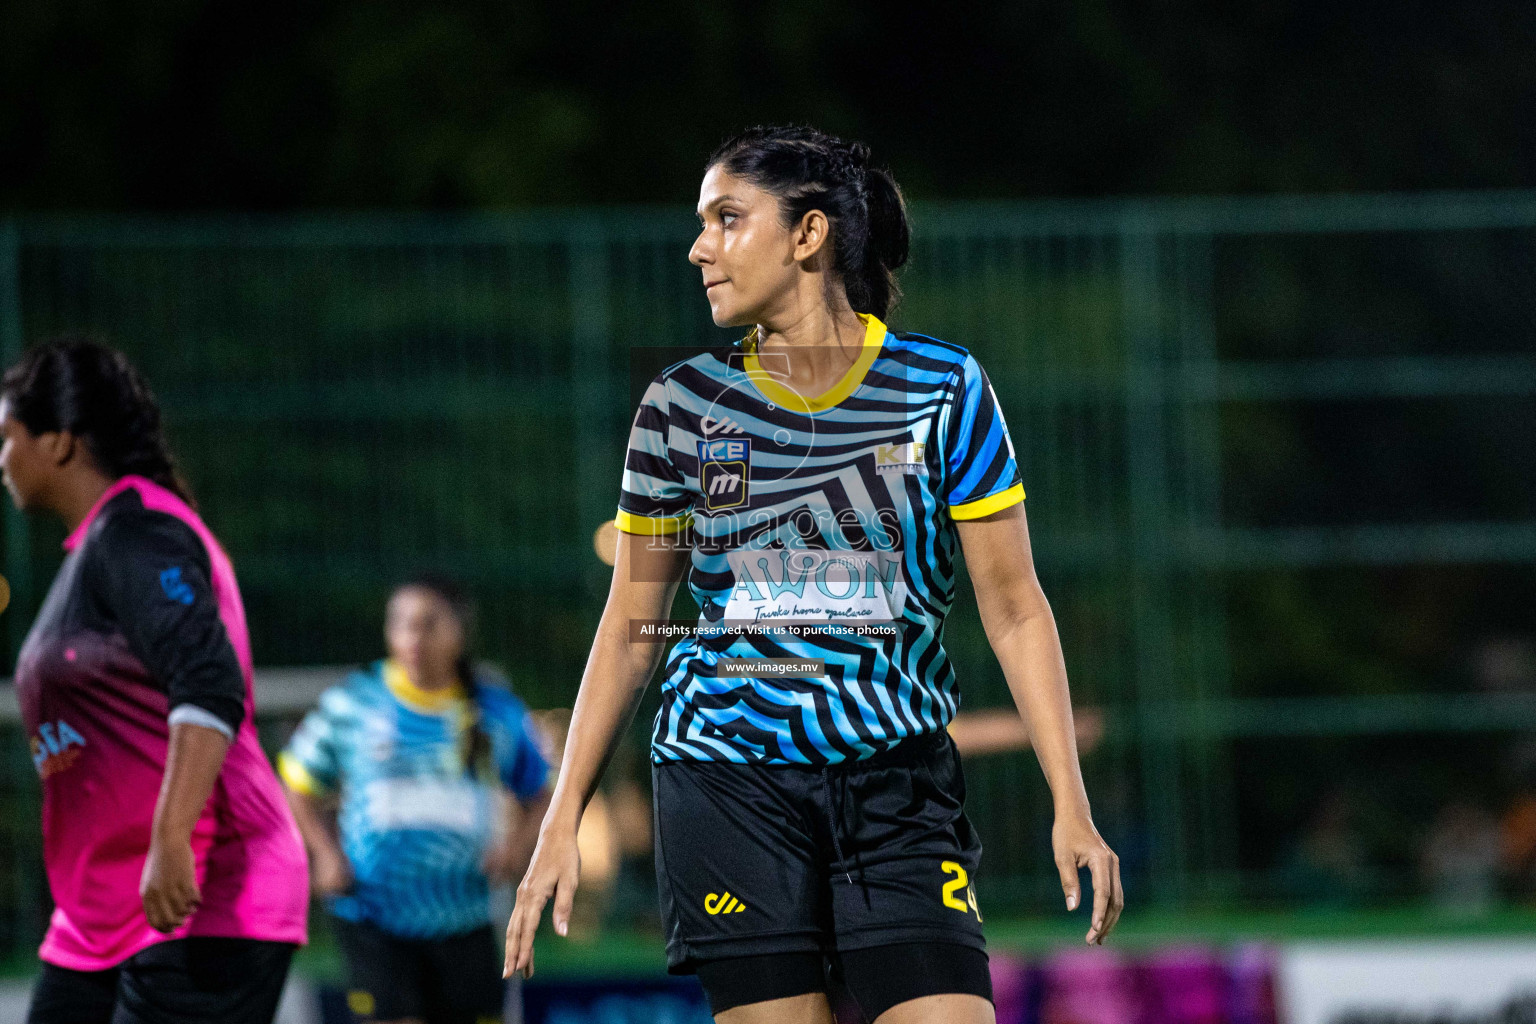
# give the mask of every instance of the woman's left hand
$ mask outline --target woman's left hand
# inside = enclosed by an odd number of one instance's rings
[[[1086,867],[1090,869],[1094,898],[1092,922],[1085,941],[1090,944],[1101,944],[1119,920],[1124,904],[1118,858],[1099,835],[1090,818],[1085,815],[1058,816],[1053,827],[1052,838],[1055,862],[1058,868],[1069,911],[1076,910],[1080,900],[1079,868]]]
[[[140,893],[146,915],[151,926],[164,934],[179,928],[199,906],[201,897],[196,878],[195,859],[189,841],[166,841],[154,840],[151,845],[141,878]]]

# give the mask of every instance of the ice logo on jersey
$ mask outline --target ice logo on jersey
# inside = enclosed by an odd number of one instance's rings
[[[65,721],[61,719],[54,723],[40,723],[36,734],[29,739],[34,766],[41,778],[45,779],[72,766],[78,759],[86,745],[85,739]]]
[[[747,502],[751,452],[750,441],[743,439],[715,439],[698,442],[700,486],[704,494],[706,510],[716,510],[741,506]]]
[[[733,550],[725,555],[736,581],[727,601],[723,619],[763,624],[876,623],[891,622],[907,597],[900,552],[769,548]]]
[[[191,605],[194,601],[195,595],[191,584],[181,578],[182,568],[178,566],[165,569],[159,575],[161,586],[167,597],[184,605]]]

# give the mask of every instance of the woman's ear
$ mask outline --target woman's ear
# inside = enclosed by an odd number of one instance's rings
[[[830,222],[823,211],[812,209],[802,217],[794,232],[794,242],[793,259],[802,263],[810,259],[825,248],[830,235]]]
[[[77,449],[77,439],[71,431],[51,431],[37,436],[37,440],[45,456],[51,460],[56,467],[61,468],[68,464],[75,456]]]

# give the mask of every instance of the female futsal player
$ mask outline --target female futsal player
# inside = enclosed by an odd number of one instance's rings
[[[278,762],[311,857],[315,891],[328,900],[349,972],[349,1004],[361,1019],[402,1024],[468,1024],[502,1019],[503,991],[489,915],[488,881],[509,882],[526,868],[537,823],[547,807],[549,766],[524,703],[474,671],[466,650],[474,613],[469,597],[454,580],[426,573],[398,585],[386,606],[385,638],[389,654],[329,690],[302,723]],[[496,829],[505,790],[523,803],[522,829]],[[339,816],[328,808],[332,796],[339,797]]]
[[[1069,911],[1078,905],[1080,866],[1092,870],[1094,901],[1087,942],[1102,943],[1122,910],[1117,859],[1094,829],[1079,770],[1064,663],[1053,619],[1033,570],[1014,450],[986,375],[966,349],[920,335],[891,334],[883,324],[910,241],[903,201],[889,173],[869,165],[867,149],[808,129],[755,129],[729,141],[709,159],[699,198],[700,233],[691,250],[716,324],[753,328],[743,342],[672,365],[650,383],[632,429],[617,518],[621,534],[612,586],[577,700],[558,784],[510,923],[506,970],[532,971],[532,935],[550,898],[557,933],[565,934],[578,873],[575,835],[584,805],[658,660],[659,648],[643,644],[643,623],[667,617],[685,563],[704,629],[672,648],[652,740],[657,865],[670,971],[698,974],[721,1024],[831,1021],[824,969],[836,966],[867,1018],[883,1023],[992,1021],[991,987],[974,884],[981,844],[963,811],[964,779],[946,728],[958,705],[954,671],[940,641],[953,594],[955,542],[962,546],[983,621],[1055,798],[1054,854]]]
[[[258,743],[252,717],[252,660],[241,599],[229,558],[194,510],[161,436],[159,411],[144,382],[120,352],[72,339],[33,348],[0,381],[0,464],[6,486],[19,508],[59,515],[68,529],[65,559],[17,658],[16,688],[43,791],[44,853],[55,910],[40,952],[44,967],[33,993],[30,1024],[123,1024],[164,1021],[269,1024],[275,1013],[293,950],[306,939],[307,881],[303,847],[277,779]]]

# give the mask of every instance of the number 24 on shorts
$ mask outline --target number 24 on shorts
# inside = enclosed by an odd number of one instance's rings
[[[942,891],[943,904],[948,907],[964,913],[975,912],[979,924],[982,920],[973,887],[970,883],[966,870],[955,861],[945,861],[940,864],[942,872],[955,876],[943,884]],[[965,900],[958,896],[962,889],[965,893]]]

